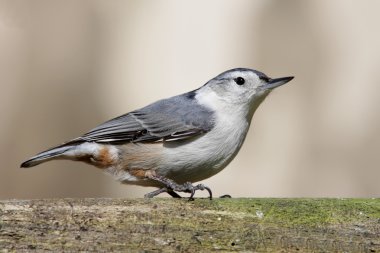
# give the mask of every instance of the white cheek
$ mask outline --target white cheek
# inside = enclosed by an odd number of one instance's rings
[[[228,121],[228,117],[233,117],[242,118],[247,117],[251,108],[251,99],[254,95],[254,93],[242,89],[238,92],[242,92],[241,97],[237,92],[233,93],[227,93],[222,96],[218,94],[209,87],[206,87],[200,91],[196,96],[197,102],[202,105],[218,113],[222,117],[226,117]]]

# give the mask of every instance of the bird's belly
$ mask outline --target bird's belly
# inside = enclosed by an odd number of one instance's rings
[[[247,128],[233,129],[224,126],[222,129],[216,129],[196,139],[182,143],[170,143],[164,144],[163,157],[163,163],[157,170],[158,173],[174,180],[178,183],[191,182],[195,182],[203,180],[216,174],[226,167],[232,160],[235,157],[243,143],[247,132]]]

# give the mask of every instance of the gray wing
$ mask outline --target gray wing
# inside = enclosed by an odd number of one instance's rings
[[[92,141],[102,143],[144,142],[170,141],[186,139],[210,131],[214,123],[214,116],[212,111],[198,104],[194,98],[194,94],[192,92],[163,100],[158,101],[141,109],[129,113],[113,119],[100,125],[78,139],[86,141]]]

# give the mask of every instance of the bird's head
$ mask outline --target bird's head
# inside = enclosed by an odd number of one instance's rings
[[[241,103],[245,104],[249,104],[256,99],[263,99],[274,89],[288,82],[293,79],[293,76],[277,78],[271,78],[261,72],[251,69],[241,68],[237,68],[222,73],[209,81],[205,86],[213,91],[221,99],[226,103],[237,104]]]

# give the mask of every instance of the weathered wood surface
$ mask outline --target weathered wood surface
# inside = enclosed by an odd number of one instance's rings
[[[210,201],[206,199],[198,199],[194,200],[157,198],[157,199],[81,199],[41,200],[16,200],[0,201],[0,252],[41,251],[95,251],[108,252],[112,251],[135,252],[206,252],[210,251],[281,252],[380,252],[380,199],[217,199]]]

